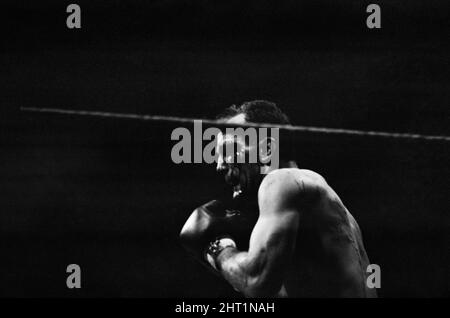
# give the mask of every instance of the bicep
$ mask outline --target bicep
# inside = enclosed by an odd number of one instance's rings
[[[277,215],[273,215],[263,216],[259,218],[252,232],[250,239],[249,254],[250,258],[257,260],[257,272],[272,272],[281,273],[290,260],[294,249],[296,240],[299,220],[299,215],[297,211],[292,210],[282,212]]]
[[[261,193],[260,206],[260,216],[252,232],[248,251],[250,259],[254,260],[255,264],[255,270],[264,274],[282,275],[287,265],[290,261],[295,246],[299,224],[300,211],[298,209],[298,205],[299,187],[293,178],[279,178],[269,181]]]

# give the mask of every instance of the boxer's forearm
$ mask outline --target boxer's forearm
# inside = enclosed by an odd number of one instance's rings
[[[256,260],[251,258],[248,252],[239,251],[235,248],[226,248],[217,256],[216,263],[219,271],[224,278],[238,291],[249,297],[272,297],[276,295],[280,288],[279,284],[271,279],[263,266],[264,262],[263,260]]]

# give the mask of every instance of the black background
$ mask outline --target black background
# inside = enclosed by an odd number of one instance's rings
[[[94,110],[209,118],[230,104],[261,98],[276,101],[296,124],[341,128],[449,135],[450,106],[448,1],[377,1],[382,10],[382,30],[368,30],[365,24],[367,1],[78,1],[82,12],[82,30],[69,30],[66,26],[66,1],[3,1],[1,5],[0,93],[0,295],[5,296],[108,296],[147,297],[198,296],[202,297],[237,296],[228,286],[187,257],[178,242],[178,232],[193,208],[213,198],[220,188],[211,165],[174,165],[170,158],[172,125],[119,120],[24,114],[18,111],[20,106]],[[378,294],[385,297],[426,297],[449,296],[449,269],[448,143],[307,134],[298,134],[296,151],[299,165],[323,174],[361,225],[370,261],[382,267],[382,287]],[[75,263],[82,267],[82,289],[66,289],[66,265]]]

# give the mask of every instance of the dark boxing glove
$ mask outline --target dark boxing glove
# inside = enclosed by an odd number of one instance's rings
[[[237,210],[237,207],[232,201],[225,203],[219,200],[213,200],[201,206],[194,211],[186,222],[180,233],[180,240],[185,249],[198,259],[204,260],[205,251],[210,245],[210,243],[222,237],[227,237],[236,242],[238,248],[242,250],[247,249],[250,235],[256,221],[253,213],[247,213]]]

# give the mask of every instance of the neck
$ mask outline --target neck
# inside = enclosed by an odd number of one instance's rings
[[[271,166],[263,166],[263,169],[264,173],[263,174],[265,175],[275,170],[285,168],[298,168],[298,167],[295,161],[291,160],[292,161],[280,161],[279,167],[275,168],[274,168]]]
[[[280,164],[280,168],[298,168],[298,166],[296,162],[292,160],[290,161],[282,161]]]

